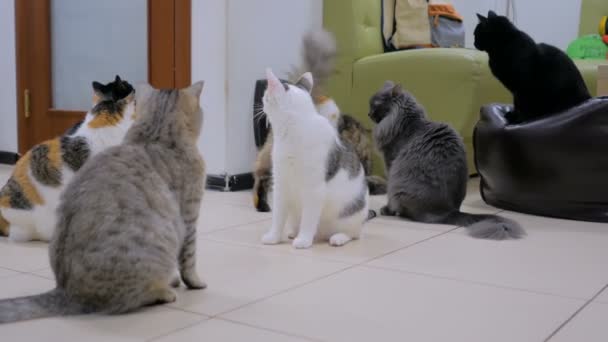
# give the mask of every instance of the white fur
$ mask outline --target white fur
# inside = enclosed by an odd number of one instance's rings
[[[61,194],[66,186],[74,176],[74,172],[64,164],[61,169],[62,178],[61,185],[57,187],[51,187],[38,182],[29,171],[28,176],[44,201],[44,205],[35,205],[32,210],[24,210],[8,208],[0,208],[0,212],[9,223],[9,237],[12,241],[21,242],[35,240],[50,241],[55,227],[56,217],[56,211]],[[117,125],[98,128],[89,128],[88,123],[95,118],[89,111],[86,116],[84,122],[71,136],[86,137],[90,151],[89,159],[108,148],[120,144],[133,121],[134,103],[130,102],[126,107],[123,114],[123,118]]]
[[[339,108],[333,99],[329,98],[322,102],[317,104],[316,106],[318,113],[327,118],[335,128],[337,128],[339,119],[340,119],[341,113]]]
[[[366,185],[364,172],[362,166],[357,177],[351,180],[345,170],[340,170],[329,182],[325,181],[327,159],[331,149],[339,139],[335,128],[326,117],[319,115],[309,94],[300,88],[291,85],[287,92],[269,70],[268,75],[269,86],[264,98],[264,110],[271,122],[273,129],[274,141],[272,153],[273,161],[273,212],[272,227],[262,238],[263,244],[277,244],[282,240],[286,226],[288,234],[296,235],[292,245],[296,248],[310,248],[315,239],[327,241],[334,246],[341,246],[353,239],[359,238],[368,213],[369,194],[367,194],[365,208],[352,216],[340,219],[340,212],[359,195]]]

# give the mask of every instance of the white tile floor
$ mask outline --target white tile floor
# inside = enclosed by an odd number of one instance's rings
[[[498,242],[477,240],[467,237],[461,228],[438,225],[426,225],[392,219],[377,218],[367,225],[364,238],[339,249],[317,244],[310,250],[293,250],[290,245],[262,246],[258,240],[270,223],[270,214],[256,213],[251,206],[250,192],[226,193],[208,191],[205,197],[199,231],[199,271],[209,284],[208,289],[201,291],[180,290],[178,302],[168,306],[151,308],[123,316],[90,316],[48,319],[0,326],[1,340],[43,341],[265,341],[481,341],[485,342],[566,341],[608,341],[608,225],[543,218],[507,212],[500,213],[520,221],[529,233],[525,240]],[[28,295],[50,289],[53,285],[45,244],[37,243],[19,245],[0,239],[0,297]],[[484,204],[477,193],[477,179],[472,179],[464,208],[467,212],[496,213],[501,211]],[[0,183],[4,183],[10,168],[0,166]],[[373,198],[377,209],[385,199]]]

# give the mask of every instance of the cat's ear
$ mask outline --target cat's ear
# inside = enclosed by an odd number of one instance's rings
[[[281,91],[285,91],[285,89],[282,84],[280,80],[276,77],[270,68],[269,67],[266,71],[267,85],[267,91],[272,92]]]
[[[103,91],[104,85],[99,82],[95,81],[93,81],[92,84],[93,91],[96,93],[103,93]]]
[[[478,13],[476,13],[477,17],[479,21],[479,23],[483,23],[482,24],[487,22],[487,17],[484,16]]]
[[[116,75],[115,78],[114,82],[118,83],[122,81],[120,77],[118,76],[120,75]]]
[[[494,11],[490,10],[488,13],[488,19],[492,18],[497,17],[497,15]]]
[[[200,99],[200,96],[204,87],[204,81],[199,81],[184,90],[193,97],[198,100]]]
[[[313,78],[311,73],[310,72],[306,72],[300,77],[296,83],[296,85],[304,89],[309,93],[313,92],[312,91],[313,85]]]
[[[383,86],[384,89],[388,89],[394,87],[395,85],[393,81],[388,80],[386,81],[385,82]]]
[[[401,95],[403,91],[401,84],[396,84],[392,87],[391,94],[394,96]]]

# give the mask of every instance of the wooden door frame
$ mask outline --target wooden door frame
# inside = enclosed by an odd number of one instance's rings
[[[32,141],[35,136],[45,135],[50,129],[37,123],[35,111],[29,118],[25,118],[24,90],[29,89],[31,94],[31,108],[40,111],[43,107],[57,117],[81,115],[85,112],[57,110],[52,108],[52,82],[50,0],[14,0],[15,6],[16,61],[18,142],[19,152],[23,154],[38,141]],[[148,75],[150,84],[159,88],[168,88],[183,87],[190,84],[191,72],[191,0],[148,0]]]

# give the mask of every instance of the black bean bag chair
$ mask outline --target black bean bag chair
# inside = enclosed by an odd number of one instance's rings
[[[608,222],[608,97],[600,97],[588,101],[570,110],[522,124],[508,125],[504,116],[513,107],[496,103],[482,107],[480,120],[475,127],[474,136],[475,159],[478,172],[481,178],[480,191],[485,202],[498,208],[538,215],[587,221]]]

